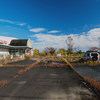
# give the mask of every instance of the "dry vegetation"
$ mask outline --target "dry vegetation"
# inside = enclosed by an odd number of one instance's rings
[[[13,62],[21,60],[24,60],[22,58],[18,57],[13,57],[13,58],[12,60],[10,56],[6,56],[6,58],[5,59],[1,59],[0,61],[0,65],[1,65]]]
[[[22,74],[28,70],[33,67],[39,62],[41,61],[38,59],[39,60],[28,67],[26,67],[26,68],[21,70],[17,72],[17,75],[21,75]]]
[[[6,80],[1,80],[0,82],[0,86],[3,86],[9,82]]]
[[[64,57],[63,60],[64,61],[68,64],[66,65],[69,65],[70,68],[74,69],[74,68]]]
[[[92,61],[88,60],[90,61],[86,61],[80,64],[83,65],[87,65],[92,66],[96,66],[100,65],[100,61]]]
[[[100,95],[100,84],[96,81],[88,77],[84,77],[84,79],[92,88],[93,89],[95,90],[98,95]]]

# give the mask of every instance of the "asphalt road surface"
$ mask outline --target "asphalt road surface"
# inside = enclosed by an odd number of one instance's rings
[[[82,81],[84,81],[80,76],[71,69],[66,67],[67,68],[59,68],[41,67],[34,67],[24,73],[25,74],[20,75],[12,80],[6,85],[2,87],[0,87],[0,100],[98,100],[94,94],[83,85],[82,86]]]
[[[77,65],[73,65],[74,69],[82,75],[86,77],[89,77],[95,80],[100,80],[100,66],[87,66]]]
[[[13,62],[5,64],[7,65],[30,65],[35,62],[36,62],[36,60],[32,60],[28,59],[30,60],[24,60]]]

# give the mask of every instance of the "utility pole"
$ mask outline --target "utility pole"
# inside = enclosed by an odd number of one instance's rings
[[[100,37],[98,37],[99,43],[99,48],[98,52],[100,52]]]

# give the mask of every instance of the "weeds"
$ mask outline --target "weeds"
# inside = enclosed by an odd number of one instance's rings
[[[38,61],[34,63],[28,67],[24,68],[26,69],[22,69],[16,73],[18,74],[16,75],[21,75],[22,74],[31,68],[35,66],[35,64],[36,64],[41,61],[40,60],[38,57]]]
[[[100,61],[89,61],[81,63],[83,65],[87,65],[91,66],[100,65]]]
[[[94,80],[88,77],[84,77],[84,80],[91,85],[94,89],[94,90],[98,91],[99,90],[100,92],[100,84]]]
[[[67,66],[68,64],[70,68],[73,69],[75,68],[67,61],[67,60],[63,58],[62,60],[67,63]]]
[[[3,86],[9,82],[6,80],[1,80],[0,82],[0,86]]]
[[[25,55],[24,58],[26,59],[30,59],[32,57],[29,55]]]

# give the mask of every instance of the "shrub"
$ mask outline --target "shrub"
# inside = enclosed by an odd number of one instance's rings
[[[32,57],[29,55],[25,55],[25,57],[24,55],[25,59],[30,59]]]

